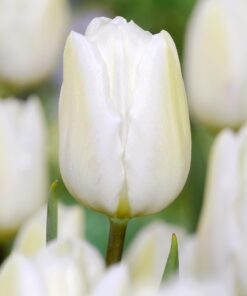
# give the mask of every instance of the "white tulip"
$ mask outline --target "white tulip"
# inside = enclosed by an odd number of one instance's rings
[[[60,240],[50,243],[47,248],[42,250],[34,259],[35,264],[39,269],[47,290],[47,296],[77,296],[88,295],[87,293],[96,285],[103,273],[104,269],[104,262],[98,251],[92,246],[86,242],[76,239],[71,239],[69,240]]]
[[[63,47],[65,38],[68,29],[69,13],[68,0],[0,0],[0,7],[0,81],[20,88],[27,88],[47,78],[52,73]]]
[[[95,286],[95,287],[92,291],[91,295],[94,296],[119,296],[132,295],[131,292],[131,284],[130,277],[127,266],[124,264],[119,263],[107,269],[107,270],[100,280]]]
[[[199,280],[191,279],[181,280],[175,279],[170,282],[162,284],[161,287],[153,286],[148,283],[144,280],[141,283],[140,281],[138,286],[133,286],[127,266],[123,264],[117,264],[108,269],[101,279],[96,285],[95,289],[93,291],[90,295],[95,296],[103,296],[107,295],[112,296],[123,296],[127,295],[138,296],[209,296],[207,295],[214,296],[222,295],[227,296],[235,296],[231,283],[227,282],[226,278],[222,277],[216,277],[215,279],[205,280]]]
[[[197,270],[202,276],[216,275],[227,270],[233,274],[237,287],[243,291],[243,295],[247,295],[247,287],[245,275],[247,271],[247,259],[245,250],[247,242],[247,221],[246,217],[247,205],[247,127],[245,125],[237,135],[228,130],[222,132],[218,137],[215,142],[211,153],[205,193],[205,199],[202,214],[198,229],[197,248]]]
[[[181,190],[186,180],[190,165],[191,143],[186,97],[176,48],[169,34],[164,31],[155,35],[143,30],[134,23],[117,16],[114,20],[102,17],[94,19],[88,26],[85,36],[72,32],[67,40],[64,56],[64,78],[60,99],[59,118],[60,166],[63,179],[71,194],[85,205],[112,216],[121,218],[153,213],[161,210],[174,200]]]
[[[96,284],[103,273],[104,267],[103,259],[95,248],[85,242],[73,238],[68,240],[58,240],[51,243],[46,248],[39,252],[33,257],[26,257],[17,253],[13,253],[4,263],[0,270],[0,295],[13,296],[76,296],[89,295],[89,293]]]
[[[188,26],[185,50],[185,73],[186,83],[190,108],[193,116],[202,123],[216,128],[229,127],[237,127],[247,121],[247,39],[242,37],[247,35],[247,4],[245,0],[199,0]]]
[[[128,267],[129,269],[133,285],[136,286],[141,286],[144,282],[146,286],[147,285],[158,288],[161,282],[170,250],[172,234],[174,233],[177,235],[179,247],[180,248],[183,243],[185,236],[185,232],[181,229],[172,225],[170,225],[160,221],[161,222],[154,222],[147,226],[143,228],[143,230],[138,233],[131,244],[127,250],[125,255],[123,259]]]
[[[13,248],[23,254],[27,256],[32,256],[36,254],[43,248],[45,248],[46,244],[46,231],[47,209],[47,204],[23,224],[17,235]],[[84,234],[84,217],[83,212],[81,207],[77,206],[66,206],[62,204],[59,204],[58,209],[58,239],[82,238]]]
[[[29,259],[23,256],[16,253],[14,253],[2,264],[0,271],[0,295],[11,296],[47,296],[45,287],[41,279],[39,271],[33,262]]]
[[[167,260],[171,244],[171,239],[172,233],[176,233],[179,241],[179,246],[182,246],[185,238],[185,232],[178,227],[160,221],[156,221],[145,227],[140,231],[128,247],[121,263],[115,265],[107,270],[97,285],[92,294],[93,296],[110,295],[156,295],[159,289]]]
[[[22,102],[12,98],[0,101],[0,205],[0,239],[14,231],[45,202],[47,195],[47,177],[46,154],[45,125],[43,112],[38,99],[33,97],[26,102]]]
[[[231,285],[224,279],[219,278],[215,278],[207,281],[185,280],[179,281],[175,281],[169,284],[164,286],[159,292],[158,296],[213,296],[217,296],[221,295],[228,296],[235,296],[232,289]],[[150,296],[152,295],[151,293]]]
[[[191,235],[187,235],[185,239],[182,244],[180,242],[179,245],[179,273],[180,279],[186,280],[187,279],[192,277],[193,278],[197,276],[198,267],[197,250],[197,236],[198,235],[195,234]]]

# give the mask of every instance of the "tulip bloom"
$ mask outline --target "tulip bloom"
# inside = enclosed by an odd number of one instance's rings
[[[67,32],[70,13],[67,0],[10,0],[0,0],[0,7],[0,82],[17,88],[24,89],[28,88],[40,82],[48,77],[53,70],[64,45],[65,36]]]
[[[197,271],[204,276],[213,276],[228,270],[233,274],[232,278],[236,281],[238,291],[242,290],[242,295],[247,295],[247,289],[246,276],[247,268],[246,246],[247,242],[247,221],[246,217],[247,203],[246,197],[247,191],[247,125],[237,134],[228,130],[221,132],[215,142],[211,153],[205,193],[205,200],[197,236],[197,250],[193,256],[197,255],[196,259]]]
[[[238,127],[242,124],[247,121],[247,89],[246,84],[247,70],[247,39],[242,37],[247,35],[247,5],[246,1],[240,0],[200,0],[192,16],[188,27],[185,50],[185,80],[188,93],[189,105],[193,116],[199,121],[206,125],[217,128],[230,127]]]
[[[13,296],[72,296],[77,296],[88,295],[93,286],[97,283],[104,270],[104,263],[98,251],[93,247],[87,243],[76,239],[70,239],[68,240],[58,240],[51,243],[43,250],[38,253],[33,257],[26,257],[16,252],[10,255],[0,268],[0,295]]]
[[[0,240],[18,229],[19,226],[36,210],[45,202],[47,195],[47,176],[46,153],[45,126],[43,110],[37,98],[31,98],[26,102],[21,102],[16,99],[11,98],[0,101],[0,172]]]
[[[114,20],[101,17],[93,20],[89,25],[84,36],[74,32],[68,37],[64,54],[64,79],[60,97],[59,118],[60,166],[63,179],[71,194],[85,205],[114,217],[126,218],[160,211],[175,199],[181,190],[187,177],[190,165],[191,145],[190,129],[186,97],[176,48],[169,34],[164,31],[155,35],[143,30],[134,23],[117,16]]]

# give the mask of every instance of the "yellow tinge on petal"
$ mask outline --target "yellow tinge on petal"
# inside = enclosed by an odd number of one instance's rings
[[[118,206],[116,212],[116,216],[119,218],[127,218],[131,217],[131,211],[129,202],[128,197],[127,185],[125,184],[123,189],[119,195],[119,199]]]

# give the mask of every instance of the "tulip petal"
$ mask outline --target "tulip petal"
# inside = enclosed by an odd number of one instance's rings
[[[178,234],[179,242],[183,240],[186,234],[179,228],[172,225],[167,224],[163,222],[154,222],[149,225],[139,232],[125,254],[124,259],[129,268],[133,283],[134,287],[140,285],[144,283],[153,287],[158,288],[160,284],[168,256],[171,243],[171,237],[172,233]]]
[[[32,97],[26,102],[21,102],[13,98],[0,102],[0,198],[1,202],[0,213],[0,232],[16,230],[21,223],[43,204],[46,198],[47,188],[47,175],[45,143],[45,125],[43,113],[40,103],[37,98]]]
[[[247,177],[246,173],[247,163],[247,126],[244,126],[238,134],[234,134],[231,130],[224,130],[216,139],[210,155],[210,159],[204,200],[205,200],[198,229],[198,241],[197,245],[198,251],[197,267],[202,275],[216,275],[228,269],[232,270],[236,275],[240,289],[246,290],[245,271],[246,261],[243,255],[243,246],[246,245],[247,238],[246,227],[246,183]],[[238,265],[232,269],[233,262]]]
[[[50,296],[51,295],[64,296],[68,295],[73,296],[85,295],[95,284],[102,276],[104,269],[104,264],[103,259],[97,249],[92,246],[87,242],[76,239],[70,239],[68,240],[58,240],[51,243],[44,249],[40,252],[37,255],[34,259],[42,275]]]
[[[44,206],[28,220],[26,222],[21,228],[15,240],[13,247],[13,249],[27,256],[32,256],[38,253],[41,249],[45,248],[46,244],[46,226],[47,206]],[[77,206],[64,206],[63,204],[59,204],[58,209],[58,239],[82,238],[84,235],[84,216],[81,207]]]
[[[168,33],[163,32],[153,36],[148,48],[139,65],[136,84],[136,88],[134,94],[134,102],[129,115],[129,129],[125,155],[125,165],[127,180],[129,201],[131,210],[134,215],[153,213],[160,210],[166,206],[177,197],[183,186],[188,174],[190,163],[191,151],[190,128],[186,98],[180,67],[175,47],[171,38]]]
[[[43,284],[38,270],[31,260],[27,259],[23,256],[16,253],[13,253],[4,263],[1,267],[0,276],[0,295],[11,296],[42,296],[46,295],[46,290]]]
[[[59,110],[60,158],[60,166],[63,179],[71,194],[86,205],[97,210],[106,212],[112,215],[116,209],[118,201],[118,196],[123,186],[124,179],[124,175],[122,163],[122,149],[119,136],[119,116],[112,111],[108,103],[109,99],[109,88],[105,66],[97,51],[96,47],[82,35],[72,32],[68,39],[65,50],[64,69],[64,80],[61,93]]]
[[[238,192],[238,179],[239,177],[237,169],[238,157],[238,142],[235,135],[232,131],[226,130],[219,135],[215,142],[210,155],[209,166],[206,185],[204,204],[202,213],[198,229],[198,267],[201,274],[217,274],[223,271],[229,264],[229,260],[233,255],[238,244],[238,227],[235,218],[235,209],[236,199]]]
[[[185,65],[186,83],[191,111],[194,117],[207,125],[221,128],[226,126],[237,127],[241,125],[246,119],[246,74],[247,52],[246,41],[243,37],[247,34],[246,9],[246,1],[219,1],[209,0],[207,1],[199,1],[192,16],[188,29],[185,53]]]
[[[152,35],[148,32],[143,30],[132,22],[127,22],[123,17],[117,17],[113,19],[99,18],[94,19],[87,30],[86,35],[95,45],[99,50],[101,56],[107,68],[108,76],[110,87],[110,98],[113,108],[119,113],[124,120],[129,109],[133,101],[133,97],[132,92],[135,86],[136,78],[136,72],[137,66],[141,58]]]
[[[102,296],[106,295],[111,296],[121,296],[130,295],[130,280],[127,267],[123,264],[118,264],[109,268],[101,279],[96,287],[93,291],[92,296]]]

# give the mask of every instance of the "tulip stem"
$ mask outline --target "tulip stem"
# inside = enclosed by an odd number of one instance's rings
[[[128,221],[127,219],[114,219],[110,218],[110,227],[108,244],[106,256],[106,265],[108,266],[118,262],[121,260],[123,249],[125,236],[127,227]]]

